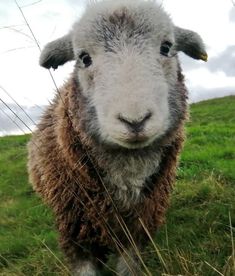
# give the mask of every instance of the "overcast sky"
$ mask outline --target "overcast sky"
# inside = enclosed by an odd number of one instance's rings
[[[171,15],[173,22],[179,26],[197,31],[203,38],[207,46],[207,50],[209,57],[209,61],[207,62],[193,60],[182,54],[180,56],[184,73],[185,74],[191,102],[197,101],[209,98],[220,97],[226,95],[235,94],[235,8],[230,0],[164,0],[163,5],[166,11]],[[4,88],[17,102],[25,107],[37,105],[46,105],[53,97],[55,88],[50,78],[49,73],[38,65],[38,60],[40,52],[35,44],[18,8],[13,0],[0,0],[0,97],[0,98],[9,103],[13,102],[1,88]],[[18,0],[29,23],[36,36],[41,47],[43,47],[46,43],[63,35],[69,30],[73,22],[80,17],[84,9],[86,1],[80,0]],[[72,62],[60,68],[53,73],[58,86],[62,84],[72,70]],[[33,5],[29,5],[34,2],[39,2]]]

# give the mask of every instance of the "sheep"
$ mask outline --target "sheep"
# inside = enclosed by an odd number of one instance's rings
[[[88,4],[86,11],[79,21],[75,23],[68,34],[46,45],[40,56],[40,65],[46,68],[57,68],[70,60],[75,60],[74,70],[69,79],[59,91],[43,116],[28,146],[29,153],[28,168],[30,180],[35,190],[53,210],[60,236],[59,243],[67,258],[74,275],[98,275],[110,252],[114,252],[118,257],[116,270],[119,275],[141,275],[141,266],[136,253],[136,247],[141,248],[145,245],[150,235],[154,233],[164,221],[175,177],[178,157],[184,140],[184,125],[187,118],[187,92],[177,54],[180,50],[192,58],[206,61],[207,55],[203,41],[197,33],[174,26],[170,18],[162,8],[153,1],[129,0],[107,1]]]

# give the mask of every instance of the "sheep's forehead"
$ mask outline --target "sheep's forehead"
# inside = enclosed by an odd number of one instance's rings
[[[105,49],[105,51],[112,51],[114,45],[121,43],[124,38],[126,43],[142,44],[147,42],[148,39],[159,45],[163,39],[169,39],[174,43],[173,30],[173,25],[168,15],[158,5],[151,1],[135,1],[137,2],[132,1],[117,1],[114,5],[113,1],[107,1],[95,4],[87,8],[87,10],[81,20],[74,25],[73,31],[74,35],[73,39],[75,48],[85,47],[86,48],[92,48],[102,45]]]

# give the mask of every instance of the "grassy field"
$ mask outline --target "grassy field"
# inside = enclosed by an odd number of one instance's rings
[[[191,119],[187,126],[187,140],[178,171],[177,183],[172,198],[172,203],[167,215],[167,222],[154,237],[154,246],[150,243],[143,253],[147,266],[153,275],[198,275],[203,276],[218,275],[235,276],[234,241],[235,217],[235,97],[227,97],[203,102],[191,106]],[[26,165],[27,152],[25,145],[31,136],[13,136],[0,138],[0,275],[59,275],[69,275],[62,255],[57,246],[57,235],[55,231],[51,212],[42,203],[33,192],[27,180]]]

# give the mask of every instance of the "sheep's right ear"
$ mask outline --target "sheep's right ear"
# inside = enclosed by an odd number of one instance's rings
[[[41,66],[46,68],[49,69],[51,68],[56,69],[61,65],[65,64],[68,61],[70,61],[74,59],[73,46],[72,48],[71,34],[69,34],[47,44],[43,50],[40,56],[40,60],[39,62]]]

